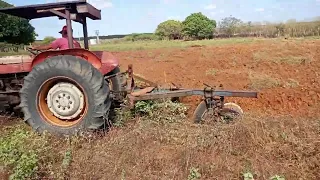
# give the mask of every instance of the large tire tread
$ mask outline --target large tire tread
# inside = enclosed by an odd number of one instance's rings
[[[109,98],[109,88],[108,84],[104,79],[102,74],[87,61],[70,55],[61,55],[49,58],[43,62],[36,65],[33,69],[24,79],[24,83],[23,87],[20,91],[21,101],[20,106],[24,115],[24,121],[28,123],[35,130],[41,133],[45,130],[60,134],[72,134],[76,131],[86,128],[91,129],[98,129],[104,125],[106,114],[110,108],[111,102]],[[34,86],[38,86],[39,83],[35,81],[45,81],[41,76],[46,76],[47,73],[58,76],[77,77],[76,82],[86,89],[87,97],[91,99],[89,103],[89,111],[86,118],[83,119],[84,123],[80,123],[76,125],[69,128],[54,126],[39,118],[37,110],[31,101],[37,101],[37,97],[29,97],[35,95],[35,91]]]

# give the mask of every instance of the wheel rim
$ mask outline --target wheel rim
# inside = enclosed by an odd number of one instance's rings
[[[48,80],[42,84],[38,92],[38,100],[37,107],[43,119],[44,119],[51,124],[62,127],[69,127],[74,125],[80,122],[83,118],[87,112],[87,99],[82,87],[78,84],[72,80],[66,77],[56,77]]]
[[[70,83],[62,82],[64,83],[58,83],[53,86],[49,91],[47,95],[47,104],[49,108],[50,111],[57,117],[64,120],[68,119],[69,120],[75,118],[80,115],[81,112],[84,107],[84,96],[82,92],[74,85]]]
[[[200,118],[201,118],[201,123],[204,124],[213,124],[217,122],[219,117],[217,116],[216,111],[215,109],[206,109],[203,114],[202,114]]]
[[[220,113],[223,118],[223,119],[225,122],[229,122],[239,119],[243,116],[243,112],[242,108],[238,105],[234,103],[226,103],[225,102],[224,107],[221,112],[222,113]]]
[[[219,111],[219,110],[214,108],[212,109],[206,109],[200,118],[201,118],[201,122],[204,123],[209,124],[216,123],[221,120],[226,123],[228,123],[237,119],[241,118],[243,114],[243,111],[240,106],[234,103],[225,103],[223,108]]]

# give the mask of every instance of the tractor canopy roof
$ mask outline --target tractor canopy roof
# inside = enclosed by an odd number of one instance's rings
[[[93,20],[100,20],[101,18],[101,11],[97,9],[90,4],[85,1],[87,0],[80,0],[76,1],[72,1],[52,3],[41,4],[21,6],[5,8],[0,9],[0,13],[3,13],[31,20],[32,19],[42,18],[49,17],[57,16],[61,19],[67,19],[66,16],[66,12],[67,10],[70,15],[70,19],[81,23],[82,19],[87,17]]]

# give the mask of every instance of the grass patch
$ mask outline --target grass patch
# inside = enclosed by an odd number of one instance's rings
[[[270,55],[266,52],[258,51],[260,52],[255,52],[253,55],[253,57],[254,61],[258,62],[268,60],[268,58]]]
[[[169,41],[164,40],[162,41],[137,41],[133,42],[129,41],[123,41],[115,43],[109,42],[111,43],[107,43],[96,45],[94,45],[89,48],[92,50],[99,50],[116,51],[120,51],[141,50],[151,49],[166,48],[179,48],[204,46],[208,45],[212,46],[216,46],[229,44],[250,43],[256,41],[256,39],[252,38],[232,38],[228,39],[207,40],[187,41],[179,41],[181,40]]]
[[[283,86],[280,80],[276,78],[274,78],[266,74],[252,73],[251,71],[249,74],[249,79],[251,83],[249,84],[249,88],[257,90],[266,89],[277,87]]]
[[[299,82],[297,80],[293,79],[288,79],[288,80],[285,84],[285,86],[291,88],[295,88],[299,86]]]
[[[152,122],[158,124],[162,124],[179,122],[185,119],[186,115],[187,107],[180,103],[173,102],[169,100],[159,100],[153,101],[149,100],[151,101],[139,101],[135,104],[135,108],[133,109],[124,109],[122,108],[114,110],[116,111],[116,117],[114,125],[118,127],[125,125],[125,123],[131,120],[135,117],[139,117],[141,121],[145,121]]]
[[[32,133],[18,126],[16,129],[10,129],[6,131],[4,135],[1,135],[0,142],[0,160],[1,164],[3,164],[5,168],[11,168],[11,172],[10,179],[23,179],[28,178],[34,175],[38,168],[38,160],[39,162],[38,152],[41,151],[41,145],[43,140],[37,138],[36,141],[33,141],[35,137]],[[42,142],[39,145],[37,142],[38,140]]]
[[[70,140],[64,139],[58,139],[48,134],[43,134],[40,136],[30,129],[27,125],[18,123],[12,126],[7,126],[3,128],[0,137],[0,162],[2,169],[0,172],[4,177],[9,177],[9,179],[37,179],[48,178],[61,179],[65,176],[71,161],[71,144],[69,144]]]
[[[206,71],[206,75],[210,75],[215,76],[218,71],[217,69],[212,68],[207,70]]]
[[[201,174],[197,171],[199,171],[199,169],[192,167],[190,170],[190,172],[188,176],[188,180],[197,180],[201,178]]]
[[[278,63],[285,63],[295,65],[303,64],[308,63],[312,61],[311,58],[303,56],[290,56],[286,57],[281,57],[273,58],[272,61]]]

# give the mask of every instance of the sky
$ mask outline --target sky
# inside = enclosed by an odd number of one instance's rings
[[[200,12],[212,19],[219,21],[223,18],[231,15],[244,21],[260,22],[264,21],[275,22],[285,21],[289,19],[304,20],[319,16],[320,8],[320,0],[86,0],[101,11],[102,19],[95,21],[88,19],[88,30],[89,36],[95,35],[95,31],[99,29],[99,35],[103,35],[126,34],[135,33],[154,32],[158,24],[166,20],[171,19],[183,21],[186,17],[192,13]],[[30,22],[35,28],[38,35],[37,39],[42,39],[46,36],[60,37],[59,33],[66,20],[60,20],[56,17],[31,20]],[[3,0],[16,6],[62,1],[69,1],[67,0]],[[82,36],[82,27],[79,23],[73,22],[73,27],[74,37]]]

